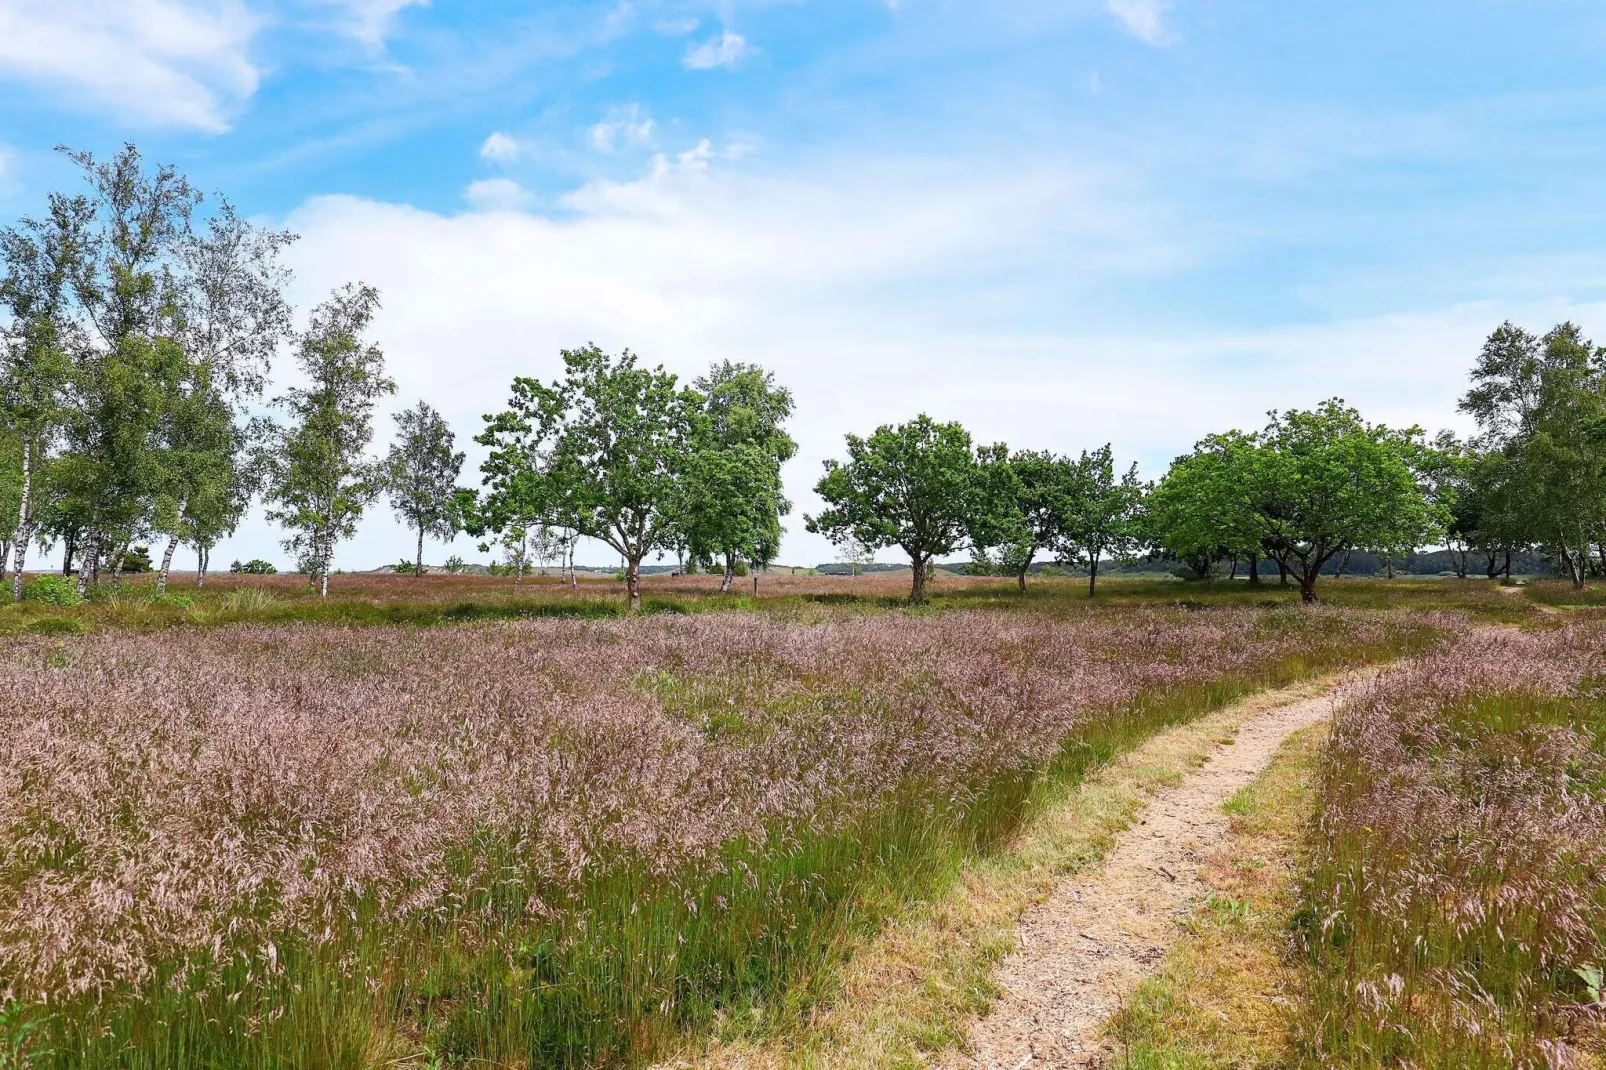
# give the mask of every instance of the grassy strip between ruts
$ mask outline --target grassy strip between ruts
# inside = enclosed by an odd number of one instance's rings
[[[669,1065],[680,1067],[912,1067],[929,1065],[931,1054],[963,1044],[967,1022],[986,1009],[992,994],[991,968],[1013,948],[1015,920],[1067,877],[1093,868],[1157,790],[1174,785],[1203,762],[1248,719],[1271,708],[1321,693],[1335,681],[1334,676],[1256,694],[1148,738],[1077,781],[1045,782],[1048,795],[1011,850],[970,861],[943,893],[904,912],[852,956],[840,973],[837,992],[796,1029],[753,1043],[738,1039],[686,1054]],[[1234,802],[1246,816],[1263,808],[1251,792]]]
[[[1157,975],[1140,986],[1109,1026],[1122,1070],[1253,1070],[1291,1065],[1296,1061],[1291,1024],[1307,976],[1290,956],[1290,921],[1296,909],[1301,838],[1315,809],[1318,762],[1328,726],[1319,724],[1285,740],[1269,768],[1225,804],[1232,819],[1230,839],[1204,869],[1207,899],[1185,922],[1187,934],[1166,956]]]

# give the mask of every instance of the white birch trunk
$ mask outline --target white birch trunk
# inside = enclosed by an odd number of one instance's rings
[[[161,596],[165,591],[168,584],[169,576],[172,560],[180,540],[178,533],[172,533],[170,537],[162,559],[155,588],[156,595]]]
[[[32,493],[33,453],[31,441],[24,437],[23,446],[23,464],[22,481],[17,528],[14,536],[16,557],[15,571],[12,584],[12,600],[19,603],[22,599],[23,570],[25,566],[28,546],[32,538],[32,518],[33,512],[31,498]],[[1,576],[4,568],[0,568]]]

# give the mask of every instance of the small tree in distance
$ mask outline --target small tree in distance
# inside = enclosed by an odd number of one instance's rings
[[[426,402],[420,401],[417,405],[396,415],[397,437],[386,459],[385,476],[389,499],[396,516],[417,533],[414,574],[423,575],[423,545],[426,536],[445,542],[455,538],[460,529],[457,501],[457,481],[465,456],[462,452],[453,452],[455,438],[445,419]]]
[[[1135,464],[1117,478],[1110,444],[1096,450],[1082,453],[1075,466],[1075,483],[1057,548],[1064,559],[1084,561],[1089,572],[1089,598],[1095,598],[1099,564],[1106,555],[1117,560],[1134,556],[1140,544],[1139,518],[1145,487],[1138,477]]]
[[[937,423],[924,413],[911,422],[879,427],[868,439],[847,435],[847,462],[825,461],[826,474],[814,488],[828,506],[817,515],[805,518],[807,531],[825,535],[840,546],[851,541],[873,550],[897,546],[909,557],[913,573],[910,603],[924,603],[927,568],[936,557],[953,552],[965,543],[974,518],[979,489],[978,467],[969,434],[957,422]]]
[[[384,374],[384,356],[377,346],[362,340],[380,304],[376,289],[350,283],[313,311],[308,329],[299,338],[297,360],[309,385],[291,389],[275,403],[290,413],[293,423],[284,429],[270,423],[263,426],[267,516],[295,532],[284,544],[326,598],[334,546],[352,535],[365,507],[380,493],[384,483],[382,466],[364,457],[372,436],[372,413],[379,397],[395,392],[394,382]]]

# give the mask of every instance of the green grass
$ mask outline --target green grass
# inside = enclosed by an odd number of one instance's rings
[[[1227,705],[1244,695],[1342,667],[1392,658],[1434,641],[1430,625],[1403,625],[1378,649],[1330,648],[1315,640],[1305,652],[1250,672],[1230,672],[1207,684],[1157,690],[1095,717],[1067,741],[1053,763],[975,785],[963,805],[915,779],[882,809],[837,828],[827,819],[726,848],[718,865],[660,874],[624,860],[605,868],[569,896],[522,883],[515,844],[478,843],[471,849],[508,852],[508,883],[473,892],[495,906],[498,923],[465,932],[449,916],[404,930],[359,911],[321,943],[287,935],[278,941],[276,966],[228,955],[169,965],[160,980],[108,1016],[92,1000],[50,1008],[39,1067],[127,1067],[355,1068],[382,1065],[494,1066],[573,1067],[639,1063],[689,1033],[760,1038],[793,1027],[832,991],[840,964],[896,912],[953,884],[968,860],[998,851],[1028,817],[1062,796],[1091,770],[1165,729]],[[691,716],[721,705],[702,685],[662,673],[639,682]],[[546,914],[527,909],[533,893],[544,903]],[[351,962],[367,984],[353,984]]]
[[[368,577],[339,577],[329,599],[318,598],[308,587],[281,581],[270,587],[172,587],[168,598],[154,599],[147,578],[117,588],[105,583],[87,605],[0,604],[0,635],[25,632],[34,620],[46,616],[78,620],[87,631],[120,630],[146,632],[178,627],[210,627],[249,623],[332,623],[350,627],[407,625],[425,627],[464,621],[514,620],[548,617],[599,619],[625,616],[627,609],[622,586],[590,580],[576,589],[550,585],[515,586],[505,581],[417,587],[391,581],[370,587]],[[724,595],[709,587],[646,586],[642,609],[649,614],[756,611],[803,619],[844,614],[872,614],[893,610],[927,613],[968,607],[1067,616],[1124,610],[1140,606],[1234,606],[1275,607],[1298,604],[1298,588],[1280,586],[1274,578],[1254,587],[1243,581],[1221,581],[1210,591],[1204,584],[1167,578],[1113,578],[1100,580],[1097,596],[1089,600],[1085,581],[1074,578],[1037,578],[1021,594],[1011,579],[938,580],[929,586],[930,605],[914,610],[906,605],[906,589],[892,576],[817,579],[800,583],[787,577],[755,596],[742,590]],[[1357,608],[1462,612],[1481,620],[1521,624],[1537,620],[1534,603],[1606,606],[1606,590],[1591,589],[1580,595],[1563,583],[1534,583],[1518,595],[1502,594],[1494,582],[1430,578],[1372,579],[1325,579],[1318,589],[1323,602]]]

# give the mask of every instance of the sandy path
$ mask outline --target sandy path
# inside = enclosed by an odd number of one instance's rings
[[[970,1055],[954,1054],[944,1060],[946,1067],[997,1070],[1105,1066],[1114,1053],[1098,1032],[1141,980],[1152,973],[1179,933],[1177,922],[1205,893],[1198,871],[1209,853],[1226,839],[1229,822],[1221,806],[1267,766],[1278,746],[1288,735],[1331,716],[1336,689],[1254,715],[1243,722],[1234,744],[1221,746],[1177,787],[1159,792],[1137,823],[1121,834],[1099,868],[1061,886],[1050,899],[1024,915],[1019,928],[1019,949],[1003,961],[994,977],[1002,994],[987,1017],[975,1023],[970,1032]]]

